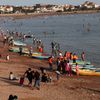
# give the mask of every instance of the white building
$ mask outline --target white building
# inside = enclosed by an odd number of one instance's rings
[[[53,5],[52,10],[56,12],[59,11],[64,11],[64,10],[63,6],[57,5],[58,6],[54,6]]]
[[[4,13],[8,13],[13,12],[13,6],[4,5],[6,6],[3,5],[1,6],[0,7],[0,11],[2,11]]]

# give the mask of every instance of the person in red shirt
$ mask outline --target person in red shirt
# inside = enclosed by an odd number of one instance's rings
[[[43,48],[41,47],[39,47],[39,52],[42,53],[43,53]]]

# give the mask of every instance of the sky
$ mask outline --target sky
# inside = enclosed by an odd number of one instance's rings
[[[100,0],[0,0],[0,5],[8,5],[21,6],[27,5],[31,6],[37,4],[67,4],[78,5],[84,3],[86,1],[91,1],[95,3],[100,5]]]

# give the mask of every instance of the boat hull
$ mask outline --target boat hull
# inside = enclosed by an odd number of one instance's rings
[[[92,76],[100,76],[100,70],[96,70],[84,69],[79,69],[79,75]],[[73,71],[76,73],[76,72],[75,68]]]
[[[14,46],[26,46],[26,44],[20,41],[14,41],[13,45],[14,43]]]
[[[43,53],[33,53],[32,56],[32,58],[41,59],[39,60],[45,59],[45,60],[49,59],[50,56],[42,54]]]

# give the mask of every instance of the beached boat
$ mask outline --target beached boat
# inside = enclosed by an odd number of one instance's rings
[[[88,69],[93,70],[97,68],[93,65],[91,64],[87,65],[89,64],[85,65],[78,65],[79,67],[79,69]],[[72,64],[72,69],[75,69],[76,65],[74,64]]]
[[[48,55],[36,52],[32,54],[32,58],[43,59],[47,59],[51,56]]]
[[[29,55],[29,49],[27,48],[28,49],[24,49],[23,48],[22,53],[25,54]]]
[[[20,41],[15,41],[12,43],[16,46],[25,46],[28,45]]]
[[[94,76],[100,76],[100,69],[91,70],[89,69],[79,69],[79,75]],[[76,70],[74,69],[73,70],[76,74]]]
[[[84,67],[81,69],[86,69],[95,70],[96,68],[94,65],[90,64],[89,65],[87,64],[82,66]]]
[[[12,46],[14,47],[9,47],[9,51],[14,52],[20,52],[20,48],[19,50],[20,47]],[[22,47],[22,53],[25,54],[23,53],[28,53],[29,55],[29,51],[28,48],[24,47]]]
[[[89,61],[83,61],[79,59],[75,61],[77,62],[75,63],[73,63],[73,59],[72,61],[71,59],[69,63],[74,65],[75,64],[77,63],[79,65],[86,65],[86,64],[90,65],[92,63]]]
[[[19,52],[19,47],[9,47],[9,51],[14,52]]]

